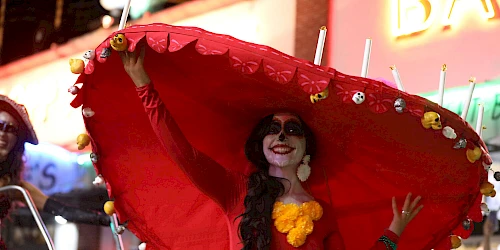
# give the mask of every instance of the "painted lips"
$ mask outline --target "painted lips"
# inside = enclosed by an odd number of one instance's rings
[[[281,154],[283,155],[291,153],[295,148],[290,147],[286,145],[280,144],[278,145],[276,145],[271,148],[272,152],[276,154]]]

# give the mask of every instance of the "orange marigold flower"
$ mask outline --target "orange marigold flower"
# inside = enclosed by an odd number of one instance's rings
[[[304,244],[306,240],[306,235],[304,231],[298,228],[295,228],[291,230],[290,231],[287,235],[287,239],[288,243],[295,247],[299,247],[303,245]]]
[[[281,212],[282,212],[282,215],[278,217],[282,217],[286,219],[293,220],[294,220],[300,215],[301,211],[300,207],[296,204],[290,203],[291,204],[287,204],[283,205],[284,207]]]
[[[282,233],[286,233],[293,229],[295,225],[295,220],[291,220],[287,219],[282,216],[276,219],[275,218],[274,224],[277,230]]]
[[[310,216],[306,215],[305,215],[298,217],[296,221],[295,228],[301,229],[307,235],[311,234],[313,230],[314,226],[314,224]]]
[[[274,203],[272,215],[272,219],[275,219],[279,217],[283,214],[283,209],[285,208],[282,202],[277,201],[277,202]]]
[[[310,216],[312,220],[318,220],[322,217],[323,213],[323,210],[321,206],[318,202],[314,201],[310,201],[305,203],[302,205],[302,211],[304,215],[308,215]]]

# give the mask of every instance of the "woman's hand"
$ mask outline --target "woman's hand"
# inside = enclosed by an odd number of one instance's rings
[[[392,198],[392,206],[394,215],[393,220],[389,228],[393,232],[399,236],[401,235],[407,225],[420,211],[423,207],[423,205],[417,206],[421,198],[420,195],[411,202],[411,198],[412,194],[408,193],[404,204],[402,210],[399,210],[395,197]]]
[[[48,198],[43,192],[36,187],[30,183],[25,181],[21,181],[20,186],[28,191],[32,198],[38,210],[43,210],[43,208]],[[23,199],[22,199],[23,201],[25,200]]]
[[[150,83],[150,79],[144,68],[145,46],[144,42],[140,42],[136,48],[136,51],[133,52],[123,51],[125,52],[119,52],[119,54],[123,63],[125,70],[132,80],[137,87],[141,87],[146,85]],[[140,53],[138,57],[136,52],[140,48]]]

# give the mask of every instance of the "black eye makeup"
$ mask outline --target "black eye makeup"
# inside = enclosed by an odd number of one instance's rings
[[[277,121],[273,121],[270,125],[268,134],[272,134],[271,135],[275,134],[279,134],[281,132],[282,128],[281,123]]]
[[[300,123],[296,121],[291,120],[284,123],[284,127],[279,121],[273,121],[270,125],[268,134],[272,135],[281,133],[283,130],[286,135],[295,136],[302,136],[304,135],[304,131]]]
[[[289,121],[284,124],[284,130],[287,135],[299,136],[303,136],[304,135],[304,131],[302,127],[298,122],[293,121]]]

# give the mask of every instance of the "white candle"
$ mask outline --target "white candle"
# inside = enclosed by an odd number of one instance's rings
[[[124,29],[126,24],[130,8],[131,2],[133,0],[128,0],[124,7],[120,21],[120,22],[118,30],[120,30]]]
[[[484,105],[480,104],[478,104],[479,107],[477,120],[476,125],[476,133],[481,136],[482,132],[482,126],[484,110]]]
[[[399,73],[395,65],[391,66],[390,67],[390,68],[392,71],[393,76],[399,90],[401,91],[405,91],[401,80],[400,77]]]
[[[324,48],[324,45],[326,37],[327,28],[324,26],[323,25],[320,29],[320,31],[317,46],[315,55],[314,62],[315,65],[319,65],[321,64],[322,56]]]
[[[466,120],[467,115],[470,104],[475,86],[475,77],[471,77],[469,80],[470,87],[469,85],[469,87],[468,98],[464,104],[462,113],[461,118],[464,120]]]
[[[440,74],[439,90],[438,91],[439,95],[438,104],[441,106],[443,106],[444,87],[445,86],[446,76],[446,72],[447,68],[446,64],[443,64]]]
[[[361,73],[361,77],[365,77],[366,78],[368,74],[368,70],[370,58],[372,42],[373,41],[369,38],[370,39],[366,39],[365,46],[363,61],[362,69]]]

